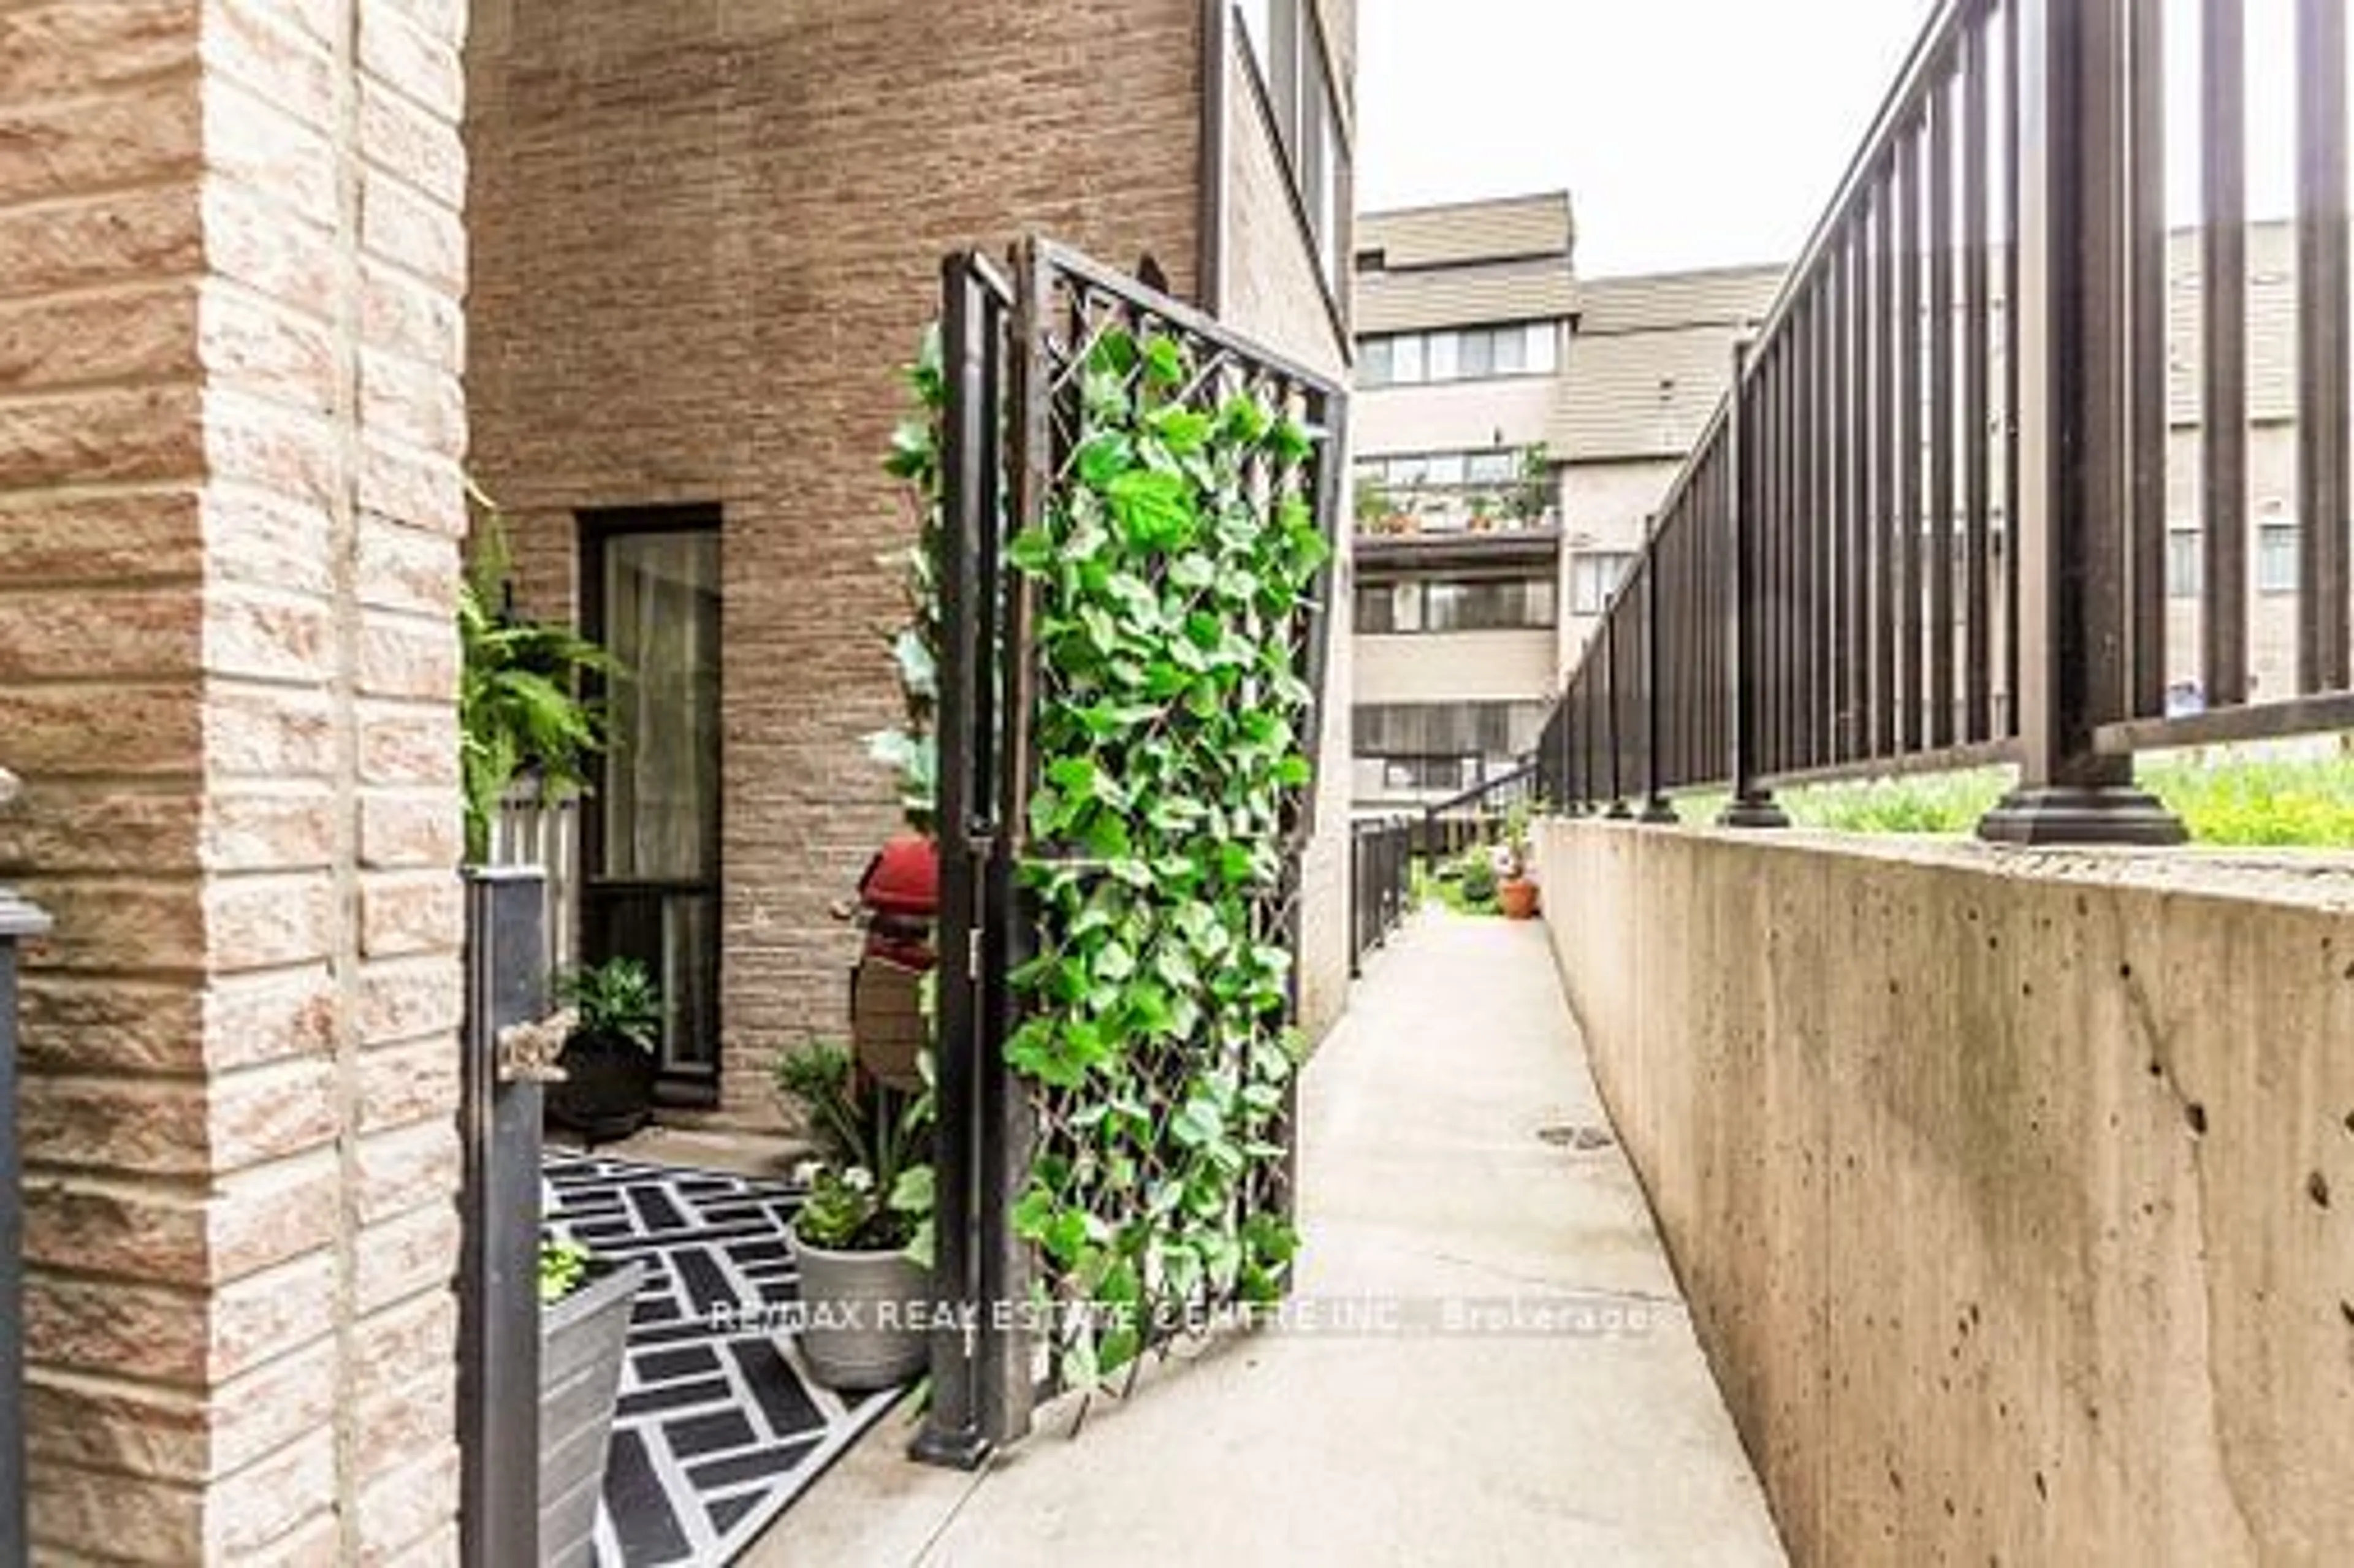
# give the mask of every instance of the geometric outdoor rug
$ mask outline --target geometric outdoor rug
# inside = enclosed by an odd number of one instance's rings
[[[763,1307],[797,1300],[797,1277],[784,1233],[805,1193],[791,1183],[595,1156],[551,1156],[545,1165],[551,1221],[592,1251],[619,1259],[644,1258],[649,1273],[635,1303],[596,1536],[603,1568],[726,1565],[899,1397],[896,1390],[844,1398],[804,1375],[790,1333],[757,1321]]]

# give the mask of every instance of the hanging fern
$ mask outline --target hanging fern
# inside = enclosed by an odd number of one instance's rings
[[[565,626],[517,618],[504,609],[510,559],[504,520],[480,490],[472,490],[477,546],[460,588],[457,616],[461,654],[459,708],[466,856],[478,863],[488,854],[491,831],[502,800],[518,776],[534,775],[549,800],[564,799],[588,788],[593,763],[608,738],[602,707],[579,694],[587,676],[619,676],[620,669],[601,648]]]

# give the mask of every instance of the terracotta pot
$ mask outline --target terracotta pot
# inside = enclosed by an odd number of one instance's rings
[[[820,1383],[842,1392],[864,1392],[896,1386],[922,1371],[928,1356],[928,1338],[922,1328],[930,1293],[927,1272],[898,1250],[851,1252],[818,1247],[803,1240],[796,1229],[788,1233],[799,1274],[799,1295],[806,1318],[796,1337],[804,1364]]]
[[[1539,909],[1538,884],[1525,879],[1512,879],[1500,882],[1498,885],[1498,899],[1501,913],[1509,919],[1522,920],[1532,918]]]

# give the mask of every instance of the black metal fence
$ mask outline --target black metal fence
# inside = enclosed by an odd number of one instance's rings
[[[0,886],[0,1568],[18,1568],[28,1561],[29,1542],[26,1510],[26,1439],[23,1420],[22,1212],[20,1160],[16,1132],[17,951],[19,941],[46,933],[49,925],[43,913]]]
[[[1660,506],[1643,549],[1567,684],[1540,757],[1548,797],[1571,808],[1643,801],[1658,816],[1674,790],[1730,786],[1735,823],[1773,823],[1775,786],[1840,777],[2012,761],[2020,787],[1980,825],[1985,837],[2020,842],[2176,842],[2181,826],[2132,783],[2136,751],[2354,726],[2349,343],[2347,22],[2341,0],[2297,0],[2294,69],[2276,83],[2296,99],[2296,596],[2253,597],[2251,481],[2250,226],[2248,0],[2201,0],[2198,39],[2169,38],[2151,0],[1946,0],[1933,18],[1766,321],[1735,357],[1730,392]],[[2196,326],[2169,333],[2166,128],[2196,121],[2202,172]],[[2195,478],[2199,571],[2169,583],[2168,429],[2188,407],[2201,428]],[[2250,680],[2253,604],[2294,619],[2294,691],[2261,694]],[[2167,103],[2169,56],[2190,48],[2199,57],[2197,112]],[[2169,355],[2199,362],[2197,385],[2170,387]]]
[[[1543,798],[1543,771],[1533,759],[1446,799],[1426,806],[1413,825],[1412,850],[1416,855],[1433,860],[1460,853],[1474,845],[1490,842],[1515,805],[1536,806]]]
[[[1352,836],[1352,974],[1359,973],[1364,956],[1383,944],[1404,919],[1410,901],[1416,821],[1405,816],[1354,822]]]
[[[938,814],[942,872],[936,1064],[936,1293],[942,1307],[932,1344],[930,1404],[917,1457],[966,1467],[1028,1431],[1034,1402],[1058,1386],[1051,1324],[1027,1311],[1068,1283],[1015,1230],[1013,1211],[1041,1147],[1084,1155],[1085,1108],[1028,1087],[1009,1070],[1003,1046],[1021,1022],[1023,1002],[1009,977],[1032,953],[1037,927],[1018,874],[1024,861],[1055,846],[1031,841],[1027,810],[1037,781],[1032,729],[1041,707],[1068,696],[1039,652],[1033,593],[1004,556],[1013,538],[1066,503],[1087,429],[1089,364],[1107,333],[1165,340],[1186,368],[1177,397],[1204,412],[1237,397],[1292,414],[1324,438],[1306,460],[1253,479],[1269,507],[1287,493],[1310,503],[1329,540],[1338,506],[1344,399],[1337,385],[1235,334],[1199,313],[1054,243],[1032,238],[1017,249],[1010,273],[979,254],[952,255],[944,264],[941,596]],[[1300,859],[1314,826],[1312,788],[1292,789],[1277,831],[1281,885],[1252,912],[1262,938],[1297,950]],[[1289,639],[1297,673],[1321,703],[1328,573],[1307,606],[1264,627],[1264,636]],[[1099,1219],[1112,1227],[1142,1221],[1140,1191],[1107,1187],[1094,1195]],[[1247,1196],[1256,1212],[1288,1209],[1289,1178]],[[1182,1325],[1153,1325],[1150,1348]],[[1320,733],[1312,707],[1297,732]]]

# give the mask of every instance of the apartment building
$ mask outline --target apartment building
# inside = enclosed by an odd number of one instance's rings
[[[1572,207],[1564,192],[1363,216],[1359,225],[1356,293],[1358,357],[1354,409],[1354,798],[1360,809],[1390,809],[1442,799],[1510,768],[1534,745],[1559,671],[1560,534],[1554,480],[1546,450],[1576,306]]]
[[[1771,310],[1785,269],[1758,267],[1579,281],[1577,310],[1547,444],[1558,466],[1564,563],[1563,652],[1573,663],[1643,538],[1644,529],[1717,407],[1730,378],[1734,344]],[[2252,696],[2295,691],[2295,603],[2299,586],[2300,533],[2296,488],[2296,231],[2286,223],[2256,223],[2248,229],[2249,426],[2246,438]],[[2168,236],[2168,433],[2164,503],[2168,522],[2165,570],[2170,707],[2195,712],[2203,703],[2198,670],[2205,543],[2200,464],[2202,436],[2200,232],[2185,228]],[[1988,346],[1991,379],[2001,386],[2004,345],[1999,297]],[[1989,539],[1999,574],[2005,540],[1999,473]]]
[[[1563,669],[1574,664],[1643,540],[1647,526],[1730,384],[1734,343],[1766,316],[1780,286],[1785,268],[1761,266],[1582,280],[1578,289],[1578,312],[1546,437],[1557,473],[1563,563],[1560,652]]]
[[[479,0],[468,48],[472,253],[468,379],[476,476],[511,514],[525,609],[578,620],[663,699],[628,704],[608,786],[588,800],[579,944],[585,957],[638,956],[668,981],[674,1014],[663,1048],[664,1102],[756,1122],[773,1114],[767,1063],[778,1049],[841,1026],[842,980],[856,938],[827,914],[896,822],[892,779],[868,758],[863,736],[894,724],[899,698],[878,629],[898,614],[898,587],[879,557],[913,538],[914,515],[879,463],[905,403],[897,373],[938,308],[940,257],[1042,231],[1123,268],[1152,263],[1172,291],[1301,361],[1339,376],[1347,366],[1354,14],[1350,0],[1141,0],[1117,7],[853,0],[815,9],[781,1],[693,8],[588,0],[556,6]],[[1303,1001],[1311,1022],[1331,1018],[1345,988],[1345,937],[1321,912],[1345,907],[1339,829],[1310,853]],[[1345,712],[1327,736],[1330,821],[1346,822]]]

